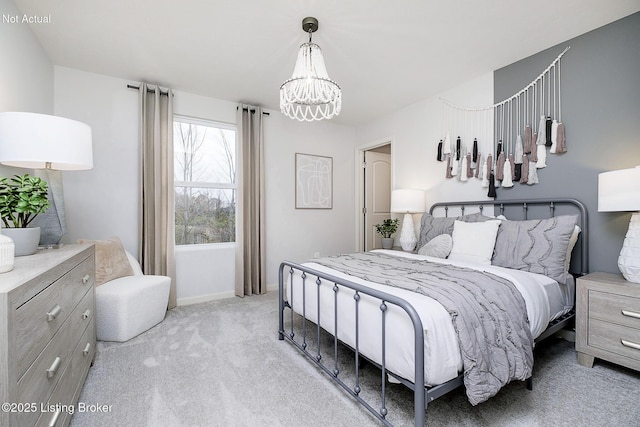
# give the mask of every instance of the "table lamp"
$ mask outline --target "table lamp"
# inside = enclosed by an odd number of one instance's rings
[[[414,189],[397,189],[392,191],[391,200],[391,212],[400,213],[404,213],[404,218],[402,224],[402,228],[399,243],[404,251],[414,251],[417,241],[412,215],[414,213],[420,213],[425,211],[425,194],[424,190]]]
[[[57,245],[65,232],[64,210],[61,174],[52,171],[87,170],[93,168],[91,128],[84,123],[66,118],[50,115],[26,112],[2,112],[0,116],[0,164],[16,167],[32,169],[42,169],[41,177],[48,182],[51,208],[37,217],[33,224],[38,225],[44,230],[40,240],[41,245]]]
[[[598,212],[620,212],[629,211],[633,212],[618,260],[618,266],[625,279],[631,282],[640,283],[640,167],[600,173],[598,177]]]

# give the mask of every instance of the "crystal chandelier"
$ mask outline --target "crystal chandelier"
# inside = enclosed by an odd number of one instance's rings
[[[311,17],[303,18],[302,25],[303,30],[309,34],[309,42],[301,44],[292,77],[284,82],[280,88],[280,104],[281,112],[291,118],[303,121],[310,121],[326,119],[330,119],[339,114],[341,110],[341,90],[338,84],[329,78],[320,47],[312,42],[312,33],[318,29],[318,19]]]

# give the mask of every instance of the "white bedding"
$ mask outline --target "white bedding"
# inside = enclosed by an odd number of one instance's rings
[[[398,296],[410,302],[421,318],[425,335],[425,384],[430,386],[440,384],[456,377],[463,368],[456,336],[449,313],[436,301],[423,295],[402,289],[371,282],[341,273],[313,262],[303,264],[313,269]],[[573,281],[567,285],[560,285],[555,281],[543,275],[488,265],[481,265],[429,257],[397,251],[376,250],[389,255],[413,258],[483,270],[510,280],[522,294],[525,301],[532,334],[535,338],[542,333],[550,321],[571,310],[573,297]],[[386,320],[386,368],[390,371],[413,382],[414,374],[414,334],[412,325],[405,311],[389,303]],[[380,364],[381,358],[381,317],[378,300],[362,295],[359,306],[359,348],[361,353]],[[353,292],[344,288],[337,293],[338,315],[338,339],[355,348],[355,316]],[[334,295],[332,282],[320,287],[321,292],[320,325],[330,333],[335,334],[334,319]],[[306,318],[317,323],[317,289],[315,276],[308,276],[306,280],[305,311]],[[294,274],[293,285],[293,303],[290,292],[292,287],[287,285],[287,298],[296,313],[302,314],[302,293],[299,274]]]

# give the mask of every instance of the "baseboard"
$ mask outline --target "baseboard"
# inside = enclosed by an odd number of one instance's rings
[[[225,292],[210,294],[194,297],[183,298],[177,299],[177,306],[182,306],[189,305],[211,301],[231,298],[235,297],[235,291],[228,291],[230,292]]]
[[[177,299],[177,306],[183,306],[217,300],[233,298],[236,296],[234,291],[227,291],[229,292],[224,292],[193,297],[183,298]],[[267,285],[267,292],[271,292],[278,291],[278,284]]]

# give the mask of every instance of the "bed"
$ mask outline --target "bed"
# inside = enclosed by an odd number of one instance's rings
[[[463,385],[472,404],[478,404],[494,395],[506,383],[516,380],[526,381],[528,388],[532,389],[533,345],[571,325],[574,317],[575,277],[588,271],[587,213],[583,204],[571,198],[522,201],[436,203],[422,218],[419,247],[426,248],[436,240],[451,236],[452,246],[448,259],[441,258],[438,249],[427,255],[386,250],[324,258],[301,264],[284,261],[280,267],[279,292],[279,339],[289,341],[386,425],[390,425],[385,400],[386,381],[402,383],[414,391],[414,425],[424,425],[427,403]],[[358,370],[363,358],[381,369],[381,394],[377,410],[362,397]],[[343,382],[338,361],[338,345],[352,349],[355,378]],[[319,344],[313,350],[307,342],[312,334],[319,343],[321,329],[333,336],[333,360],[325,361]],[[487,379],[496,383],[486,386]]]

